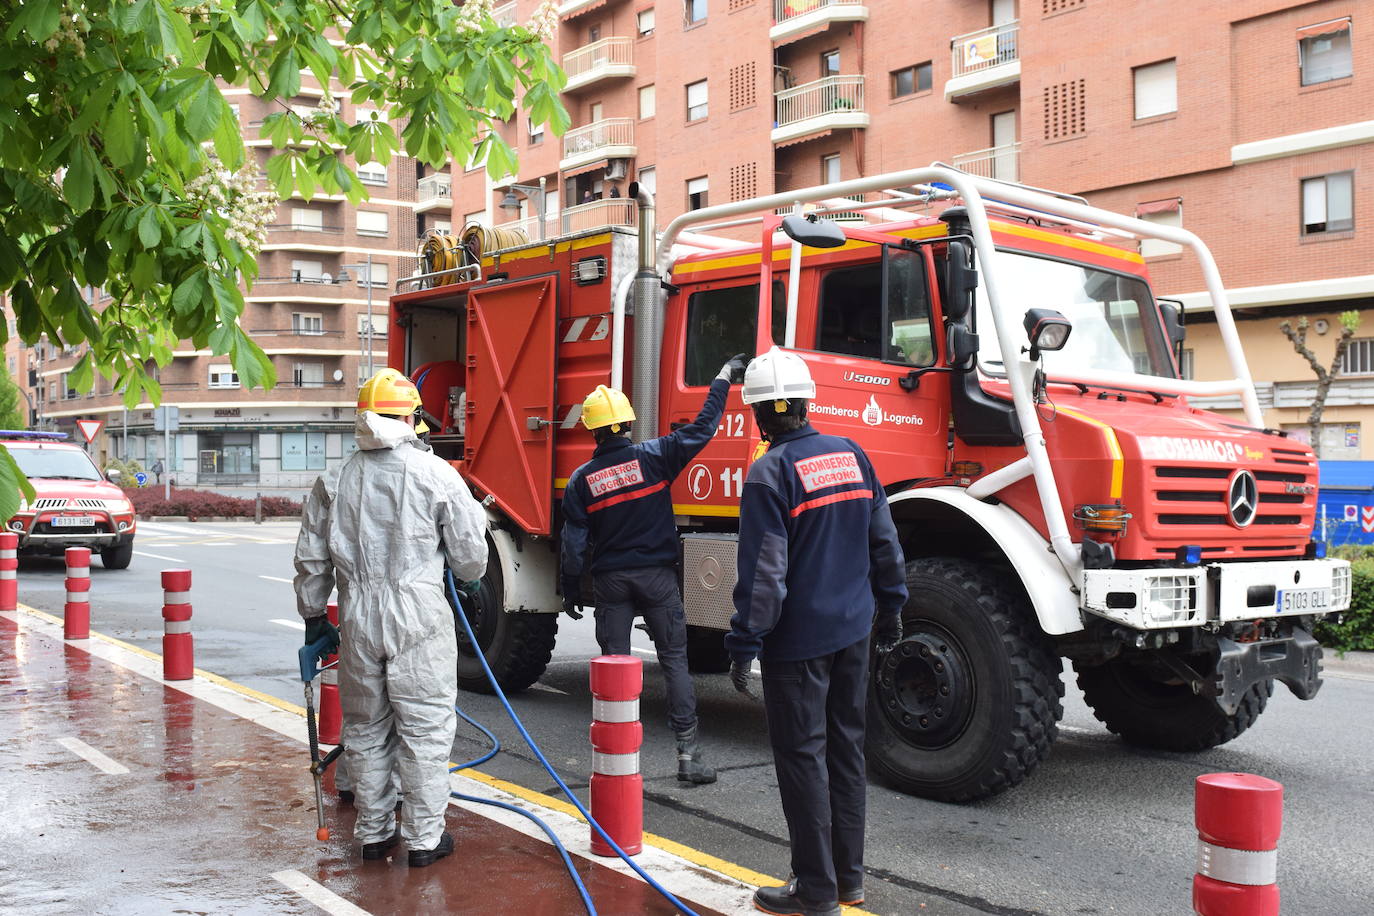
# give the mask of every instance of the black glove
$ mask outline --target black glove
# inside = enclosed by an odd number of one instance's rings
[[[326,615],[320,615],[306,620],[306,626],[304,644],[308,646],[323,638],[328,636],[328,654],[333,654],[338,648],[340,641],[339,631],[328,619]]]
[[[717,377],[731,384],[742,383],[745,369],[749,360],[746,353],[738,353],[725,363]]]
[[[756,701],[759,697],[754,693],[750,686],[751,660],[732,659],[730,670],[730,679],[736,691]]]
[[[902,639],[903,629],[900,611],[879,616],[875,622],[873,630],[873,641],[876,651],[881,655],[885,655],[893,650]]]
[[[582,583],[580,578],[566,575],[562,577],[562,593],[564,598],[565,604],[569,602],[575,605],[581,605],[585,603],[583,597]]]
[[[563,596],[563,611],[575,620],[580,620],[584,616],[582,606],[570,598],[566,595]]]

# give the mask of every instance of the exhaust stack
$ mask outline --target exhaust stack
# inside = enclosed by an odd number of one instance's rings
[[[629,186],[629,195],[637,204],[639,229],[638,266],[634,282],[634,348],[631,379],[636,421],[633,426],[632,440],[637,442],[658,437],[658,369],[663,326],[662,291],[660,279],[655,266],[655,258],[657,239],[654,197],[636,181]]]

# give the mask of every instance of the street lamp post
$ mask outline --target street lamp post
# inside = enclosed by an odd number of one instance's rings
[[[534,197],[538,213],[539,231],[538,236],[540,240],[546,239],[546,176],[540,176],[538,186],[512,183],[499,206],[503,209],[512,210],[520,210],[520,203],[514,192],[518,191],[522,192],[528,197]]]

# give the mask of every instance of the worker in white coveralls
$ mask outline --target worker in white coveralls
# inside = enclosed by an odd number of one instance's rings
[[[447,763],[456,728],[456,648],[453,612],[444,595],[443,569],[446,562],[470,594],[487,567],[486,516],[457,471],[416,438],[415,414],[421,403],[416,386],[400,372],[389,368],[378,372],[360,388],[355,433],[358,451],[317,481],[305,504],[295,557],[298,610],[307,623],[306,645],[328,634],[340,647],[339,683],[345,756],[353,781],[357,814],[355,832],[364,859],[383,859],[399,839],[405,839],[410,867],[424,867],[452,852],[453,840],[444,828],[449,792]],[[324,614],[337,576],[341,629],[335,630]],[[393,768],[398,772],[403,798],[399,833],[394,826]]]

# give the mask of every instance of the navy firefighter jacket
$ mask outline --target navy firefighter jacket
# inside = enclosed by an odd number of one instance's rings
[[[903,555],[884,491],[866,455],[851,439],[822,434],[809,425],[778,436],[764,455],[752,465],[743,488],[738,551],[738,581],[733,594],[736,611],[725,644],[734,659],[747,660],[760,654],[773,661],[797,661],[820,657],[844,649],[870,634],[875,614],[899,613],[907,598]]]
[[[563,495],[562,575],[565,582],[589,571],[593,573],[657,566],[675,566],[678,555],[678,538],[669,490],[674,479],[714,436],[724,410],[729,383],[719,379],[713,381],[702,409],[693,422],[659,438],[634,444],[625,436],[611,436],[598,445],[591,460],[572,473]]]

